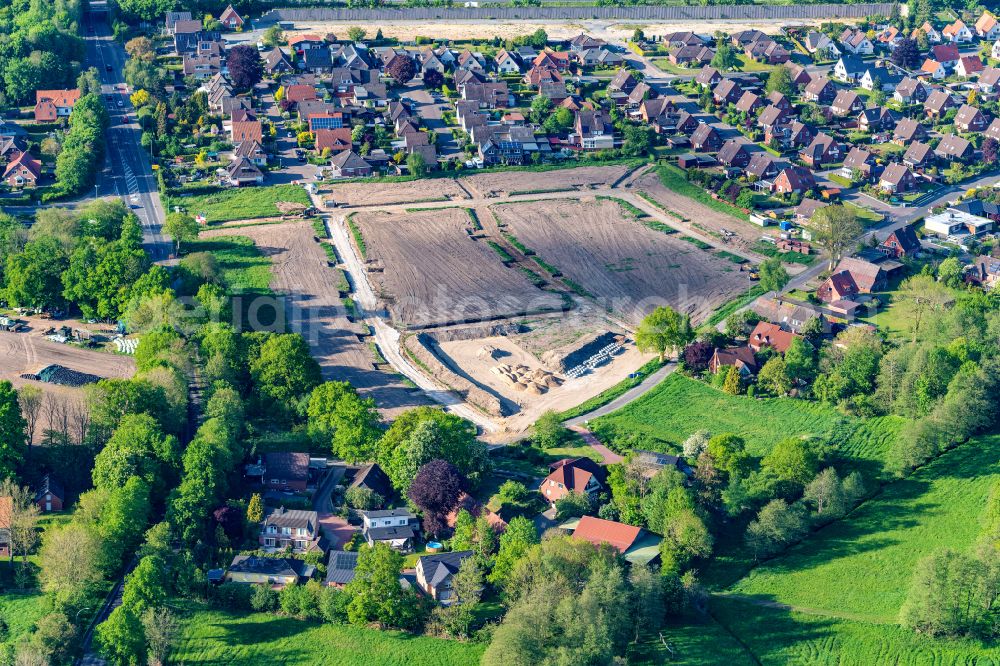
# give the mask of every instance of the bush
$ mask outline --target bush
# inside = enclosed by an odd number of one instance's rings
[[[370,510],[379,508],[384,505],[385,500],[381,495],[371,489],[360,487],[354,487],[348,489],[345,494],[345,500],[350,507],[357,510]]]
[[[252,585],[253,591],[250,597],[250,607],[257,612],[273,612],[277,610],[279,606],[279,593],[267,585]]]

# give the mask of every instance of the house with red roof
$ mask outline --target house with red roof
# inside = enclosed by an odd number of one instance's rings
[[[759,352],[766,347],[771,347],[780,354],[784,354],[788,349],[793,340],[800,337],[794,333],[784,330],[779,325],[764,321],[757,323],[749,338],[748,343],[749,347],[756,352]]]
[[[41,164],[27,152],[21,152],[17,157],[8,163],[5,169],[3,179],[13,188],[34,187],[41,176]]]
[[[53,122],[61,117],[68,117],[71,113],[74,106],[81,96],[81,91],[76,88],[71,90],[36,90],[36,104],[34,108],[34,117],[36,122]]]
[[[662,539],[658,536],[638,527],[590,516],[583,516],[577,521],[570,521],[560,526],[561,529],[571,532],[573,537],[587,541],[597,546],[609,546],[622,555],[625,560],[631,564],[653,565],[659,562],[659,544]]]
[[[244,20],[235,10],[232,5],[228,5],[221,15],[220,14],[219,22],[231,30],[241,30],[244,24]]]
[[[539,491],[550,504],[554,505],[556,501],[574,492],[582,493],[591,496],[595,495],[605,487],[606,479],[606,470],[589,457],[580,458],[567,458],[555,462],[550,465],[550,473],[540,484]]]

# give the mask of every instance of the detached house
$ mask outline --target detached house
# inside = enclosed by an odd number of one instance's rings
[[[943,137],[935,150],[935,154],[943,160],[966,162],[972,158],[975,152],[971,143],[967,139],[950,134]]]
[[[735,104],[740,98],[744,92],[738,83],[732,79],[723,79],[713,90],[713,98],[717,104]]]
[[[878,250],[890,258],[897,259],[917,254],[921,248],[920,242],[915,233],[912,226],[904,226],[892,232],[879,246]]]
[[[964,56],[960,58],[955,67],[955,73],[959,76],[969,78],[976,76],[984,70],[984,64],[978,55]]]
[[[943,28],[941,32],[944,39],[950,42],[959,43],[971,42],[974,36],[972,31],[968,27],[960,18],[953,23]]]
[[[818,133],[810,145],[800,152],[801,159],[813,168],[817,168],[827,164],[838,162],[843,158],[843,148],[833,137],[825,133]]]
[[[926,167],[932,164],[935,158],[934,152],[929,145],[917,141],[911,143],[903,155],[902,163],[909,168],[917,171],[921,171]]]
[[[906,77],[896,86],[893,98],[897,101],[904,104],[919,103],[926,101],[927,97],[927,90],[923,83],[918,79]]]
[[[846,116],[855,114],[864,109],[864,103],[862,99],[857,93],[852,90],[843,90],[838,92],[836,97],[830,107],[833,114],[839,116]]]
[[[576,116],[574,127],[574,140],[584,150],[593,150],[610,149],[614,147],[614,127],[606,113],[602,110],[580,110]]]
[[[412,549],[414,540],[418,534],[418,518],[407,509],[389,509],[391,510],[359,511],[363,521],[362,535],[367,543],[372,547],[376,543],[385,543],[395,550],[406,552]]]
[[[947,77],[947,68],[941,63],[931,58],[927,58],[924,62],[920,70],[922,75],[935,80],[940,80]]]
[[[225,574],[226,581],[236,583],[262,585],[279,588],[289,585],[301,583],[309,580],[315,572],[315,566],[307,564],[302,560],[297,559],[262,557],[250,555],[236,555]]]
[[[816,186],[812,170],[801,167],[794,166],[783,169],[774,180],[774,191],[779,194],[803,194]]]
[[[719,151],[717,158],[720,163],[728,167],[737,168],[745,168],[750,162],[750,155],[742,143],[736,140],[728,140]]]
[[[898,194],[908,192],[912,190],[916,187],[916,180],[909,168],[902,164],[894,163],[887,166],[880,177],[879,184],[879,188],[883,191],[890,194]]]
[[[552,463],[549,468],[550,472],[540,484],[539,491],[550,504],[554,505],[556,501],[573,492],[583,493],[592,496],[604,489],[606,481],[606,470],[592,459],[581,456],[581,458],[567,458]]]
[[[43,476],[42,481],[35,494],[34,501],[41,511],[46,513],[54,511],[63,511],[66,496],[65,491],[61,482],[52,474],[48,473]]]
[[[367,177],[372,175],[373,170],[371,164],[359,155],[349,148],[331,157],[332,178],[344,178]]]
[[[993,41],[1000,37],[1000,24],[993,15],[988,11],[984,11],[975,24],[975,31],[980,40],[987,41]]]
[[[79,100],[81,93],[79,89],[70,90],[36,90],[36,103],[34,109],[34,118],[36,122],[53,122],[62,117],[69,117],[75,104]]]
[[[289,510],[282,507],[272,510],[265,516],[258,539],[259,544],[267,549],[280,551],[291,548],[293,552],[302,553],[319,549],[320,539],[320,532],[318,515],[316,511],[301,510]]]
[[[974,132],[982,132],[987,128],[988,124],[986,117],[978,108],[963,103],[954,119],[954,123],[957,129],[965,133]]]
[[[960,59],[961,55],[957,46],[953,44],[943,44],[932,47],[931,51],[931,58],[940,63],[949,71],[953,69]]]
[[[29,152],[21,152],[5,166],[3,178],[11,188],[35,187],[41,177],[41,163],[34,158]]]
[[[754,352],[760,352],[766,347],[770,347],[782,355],[788,350],[793,340],[802,337],[783,329],[779,325],[764,321],[757,323],[748,340],[748,345]]]
[[[453,590],[453,579],[458,572],[463,561],[473,556],[474,552],[470,550],[439,553],[418,558],[415,569],[417,585],[432,598],[439,603],[446,606],[456,602]]]
[[[818,78],[809,82],[803,94],[804,99],[819,104],[830,104],[836,96],[837,90],[830,80],[826,78]]]
[[[927,117],[938,118],[944,115],[949,109],[954,107],[954,102],[949,92],[942,90],[936,90],[930,94],[924,104],[924,110]]]
[[[840,42],[844,50],[853,54],[860,55],[872,55],[874,52],[874,45],[863,30],[857,29],[845,28],[840,37]]]
[[[702,88],[713,88],[721,82],[723,77],[716,68],[705,65],[699,72],[695,78],[695,82]]]
[[[841,171],[841,176],[848,179],[853,179],[856,173],[860,175],[864,180],[870,179],[875,165],[875,160],[873,155],[868,151],[856,146],[852,147],[844,161]]]
[[[569,522],[559,527],[572,532],[573,538],[585,540],[597,546],[608,545],[619,553],[626,562],[633,566],[656,566],[660,560],[659,545],[662,539],[658,536],[648,532],[642,528],[591,516],[585,516],[577,520]]]
[[[904,146],[914,141],[921,141],[927,139],[927,133],[926,128],[916,120],[908,118],[902,118],[896,125],[893,131],[893,142]]]
[[[980,92],[987,94],[993,94],[997,92],[1000,84],[1000,68],[989,67],[983,69],[976,82],[976,86]]]
[[[834,67],[833,74],[839,80],[850,83],[856,83],[868,69],[868,65],[858,56],[853,54],[848,53],[840,57]]]
[[[703,152],[712,152],[717,151],[721,147],[722,141],[721,136],[714,127],[705,123],[700,123],[691,136],[691,146],[696,150]]]
[[[230,4],[222,13],[219,18],[219,22],[230,30],[241,30],[244,25],[244,20],[234,9]]]
[[[236,157],[226,170],[229,185],[236,187],[250,186],[263,184],[264,179],[264,175],[260,168],[246,157]]]

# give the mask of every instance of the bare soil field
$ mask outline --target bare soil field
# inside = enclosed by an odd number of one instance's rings
[[[70,369],[104,378],[129,378],[136,372],[133,357],[88,349],[72,345],[55,343],[43,338],[41,332],[43,328],[33,326],[32,331],[16,333],[0,331],[0,380],[10,381],[16,388],[27,385],[35,386],[43,390],[48,400],[53,398],[67,407],[85,400],[83,388],[51,384],[45,382],[22,379],[21,374],[34,373],[49,365],[60,365]],[[49,410],[43,408],[40,413],[40,420],[36,428],[36,441],[49,427],[56,427],[50,421]]]
[[[734,268],[732,263],[712,255],[676,237],[652,230],[624,215],[617,203],[612,201],[583,202],[563,200],[554,200],[524,204],[497,205],[494,209],[508,231],[546,262],[551,264],[595,299],[598,305],[618,314],[635,325],[643,316],[659,305],[668,305],[690,314],[695,321],[702,321],[716,308],[746,287],[745,279]]]
[[[381,412],[390,418],[406,408],[430,403],[426,398],[409,390],[397,374],[376,369],[373,352],[358,335],[367,332],[363,327],[348,320],[336,287],[337,275],[328,265],[325,251],[314,241],[311,224],[305,220],[284,224],[204,231],[202,237],[239,235],[251,238],[262,253],[271,260],[273,277],[271,286],[274,291],[286,297],[285,308],[289,330],[301,333],[310,345],[313,356],[321,366],[325,380],[349,381],[363,396],[374,398]]]
[[[765,234],[763,229],[743,220],[712,209],[690,198],[665,187],[654,170],[641,176],[629,185],[630,189],[645,193],[659,202],[667,209],[681,215],[687,221],[683,222],[717,238],[724,243],[725,231],[736,234],[727,241],[742,251],[752,252],[752,246]]]
[[[633,344],[629,344],[609,363],[582,377],[568,379],[558,374],[554,375],[562,384],[550,387],[541,395],[525,390],[518,390],[514,384],[496,371],[499,365],[527,367],[529,373],[549,370],[537,357],[520,344],[520,336],[494,336],[485,338],[440,342],[439,347],[442,354],[475,382],[501,397],[511,414],[498,420],[504,432],[522,432],[531,427],[541,414],[548,410],[563,411],[573,407],[620,382],[650,358],[637,350]],[[483,353],[484,347],[495,350],[492,356]]]
[[[581,189],[602,186],[610,186],[629,171],[629,165],[614,165],[610,166],[588,166],[539,172],[523,171],[514,171],[478,174],[464,177],[460,180],[475,194],[481,196],[505,196],[543,191],[553,191]]]
[[[517,269],[504,266],[499,256],[483,238],[472,237],[471,221],[465,211],[460,209],[444,209],[399,215],[382,212],[357,213],[353,218],[365,241],[370,282],[377,295],[385,304],[393,320],[410,327],[417,327],[467,321],[489,320],[561,308],[562,300],[558,295],[538,289]]]
[[[340,206],[359,207],[468,199],[470,195],[452,178],[437,178],[398,182],[351,182],[326,186],[320,189],[320,197],[327,202],[330,197]]]

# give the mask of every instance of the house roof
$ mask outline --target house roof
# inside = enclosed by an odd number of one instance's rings
[[[898,187],[905,179],[912,176],[908,167],[899,163],[893,163],[888,165],[881,175],[880,180]]]
[[[794,166],[788,167],[781,171],[779,177],[784,176],[793,190],[807,190],[815,186],[815,180],[811,170],[803,167]]]
[[[931,146],[918,141],[913,141],[909,146],[903,156],[903,161],[915,164],[923,164],[933,153]]]
[[[22,166],[29,171],[36,180],[41,177],[41,163],[36,160],[29,152],[25,151],[17,155],[17,157],[8,163],[4,172],[4,178],[5,178]]]
[[[967,76],[971,74],[982,72],[985,69],[982,61],[978,55],[972,55],[970,56],[964,56],[960,58],[958,66],[962,68]]]
[[[976,107],[967,104],[963,104],[958,111],[954,119],[954,123],[957,125],[967,125],[974,121],[977,116],[982,116],[981,111]]]
[[[867,65],[861,57],[852,53],[846,53],[841,56],[838,64],[842,64],[844,69],[847,74],[859,74],[863,72],[867,69]]]
[[[907,77],[899,82],[896,86],[895,91],[904,97],[912,97],[920,88],[924,87],[922,82],[918,79]]]
[[[573,533],[574,537],[584,539],[596,545],[607,543],[623,554],[632,547],[642,532],[642,528],[591,516],[582,516]]]
[[[749,91],[745,91],[735,105],[737,111],[746,112],[751,112],[758,106],[763,104],[761,97],[754,93]]]
[[[263,455],[266,473],[269,478],[282,478],[290,481],[295,480],[306,480],[308,476],[309,454],[304,452],[270,452]]]
[[[925,136],[926,131],[923,127],[916,119],[904,118],[898,123],[894,129],[894,137],[908,141],[920,137]]]
[[[835,269],[834,273],[845,271],[849,273],[858,287],[870,292],[883,273],[882,268],[876,264],[870,262],[856,257],[844,257],[840,262]]]
[[[751,159],[746,168],[746,172],[760,178],[765,177],[768,172],[776,169],[775,159],[768,154],[763,152],[759,152],[751,155]]]
[[[868,164],[872,158],[872,154],[870,152],[859,147],[852,147],[844,161],[843,166],[846,168],[861,168]]]
[[[240,23],[244,22],[242,18],[231,5],[228,5],[224,11],[223,11],[218,20],[224,23],[231,19],[236,19]]]
[[[746,154],[746,150],[742,143],[734,139],[726,141],[726,142],[719,151],[717,158],[722,164],[731,164],[742,153]]]
[[[35,500],[39,502],[47,493],[60,499],[65,499],[65,494],[64,489],[60,481],[52,473],[46,473],[43,477],[35,496]]]
[[[370,168],[370,164],[359,155],[351,150],[345,150],[332,157],[331,161],[331,165],[341,169],[359,169]]]
[[[857,293],[858,288],[851,273],[847,271],[839,271],[834,273],[828,278],[827,283],[828,289],[821,289],[840,296]]]
[[[942,90],[935,90],[929,94],[924,104],[924,108],[935,113],[940,113],[953,105],[951,94]]]
[[[270,510],[264,519],[264,524],[295,529],[300,528],[306,529],[313,533],[318,529],[318,514],[316,511],[302,510],[293,510],[285,509],[283,506]]]
[[[975,29],[981,34],[987,33],[993,29],[997,24],[995,17],[988,11],[984,11],[975,24]]]
[[[889,237],[894,237],[901,249],[908,253],[919,251],[921,249],[921,245],[912,226],[904,226],[894,231]]]
[[[579,492],[585,492],[588,484],[592,478],[603,486],[606,478],[606,471],[590,458],[582,457],[580,458],[568,458],[560,460],[550,465],[550,472],[543,482],[552,481],[562,485],[569,490]]]
[[[858,94],[852,90],[840,90],[831,105],[831,107],[835,109],[848,111],[858,102],[859,98]]]
[[[394,517],[407,517],[412,520],[417,517],[408,509],[404,508],[393,508],[395,509],[373,510],[362,510],[358,512],[363,516],[372,519]]]
[[[708,85],[712,83],[713,79],[722,76],[716,68],[705,65],[699,72],[695,78],[696,82],[703,85]]]
[[[331,550],[329,554],[326,579],[325,580],[326,584],[345,585],[354,579],[359,553],[356,551],[345,551]]]
[[[971,143],[967,140],[961,137],[951,134],[943,136],[936,149],[936,153],[949,157],[961,157],[965,156],[971,147]]]
[[[713,358],[720,366],[742,366],[752,371],[756,368],[756,359],[753,352],[749,347],[742,346],[738,347],[718,348],[714,351]]]
[[[252,158],[263,154],[264,152],[262,145],[255,140],[241,142],[234,151],[234,156],[239,157],[245,157]]]
[[[242,573],[272,576],[287,576],[310,577],[316,568],[300,560],[287,558],[273,558],[250,555],[236,555],[229,568],[229,573]]]
[[[758,119],[759,124],[766,127],[774,125],[786,116],[788,112],[776,106],[772,105],[765,108]]]
[[[351,129],[347,127],[342,128],[322,129],[315,130],[315,150],[322,151],[327,148],[333,151],[339,152],[352,149],[352,134]]]
[[[957,46],[953,44],[941,44],[939,45],[935,45],[931,50],[933,59],[941,63],[948,62],[958,61],[960,57],[960,54]]]
[[[778,324],[762,321],[757,323],[749,338],[749,344],[755,347],[770,346],[778,352],[784,354],[788,349],[793,340],[799,336],[791,332],[783,330]]]
[[[82,92],[78,89],[73,89],[69,90],[36,90],[36,104],[45,101],[50,101],[58,107],[72,107],[79,99]]]
[[[379,494],[384,498],[391,494],[391,483],[389,478],[377,463],[369,463],[360,468],[356,473],[349,487],[362,487],[367,488]]]
[[[227,172],[231,180],[248,180],[246,179],[257,180],[263,176],[263,172],[252,162],[247,157],[237,157],[227,168]],[[272,476],[271,478],[288,478],[282,477]]]
[[[430,586],[436,587],[459,571],[462,562],[474,554],[470,549],[466,551],[455,551],[422,556],[416,561],[423,571],[424,578]]]
[[[942,68],[941,63],[931,58],[927,58],[924,62],[921,67],[921,71],[927,74],[931,74],[932,75],[940,69]]]
[[[815,95],[819,95],[827,88],[833,85],[828,78],[818,78],[810,81],[806,88],[806,92]]]

